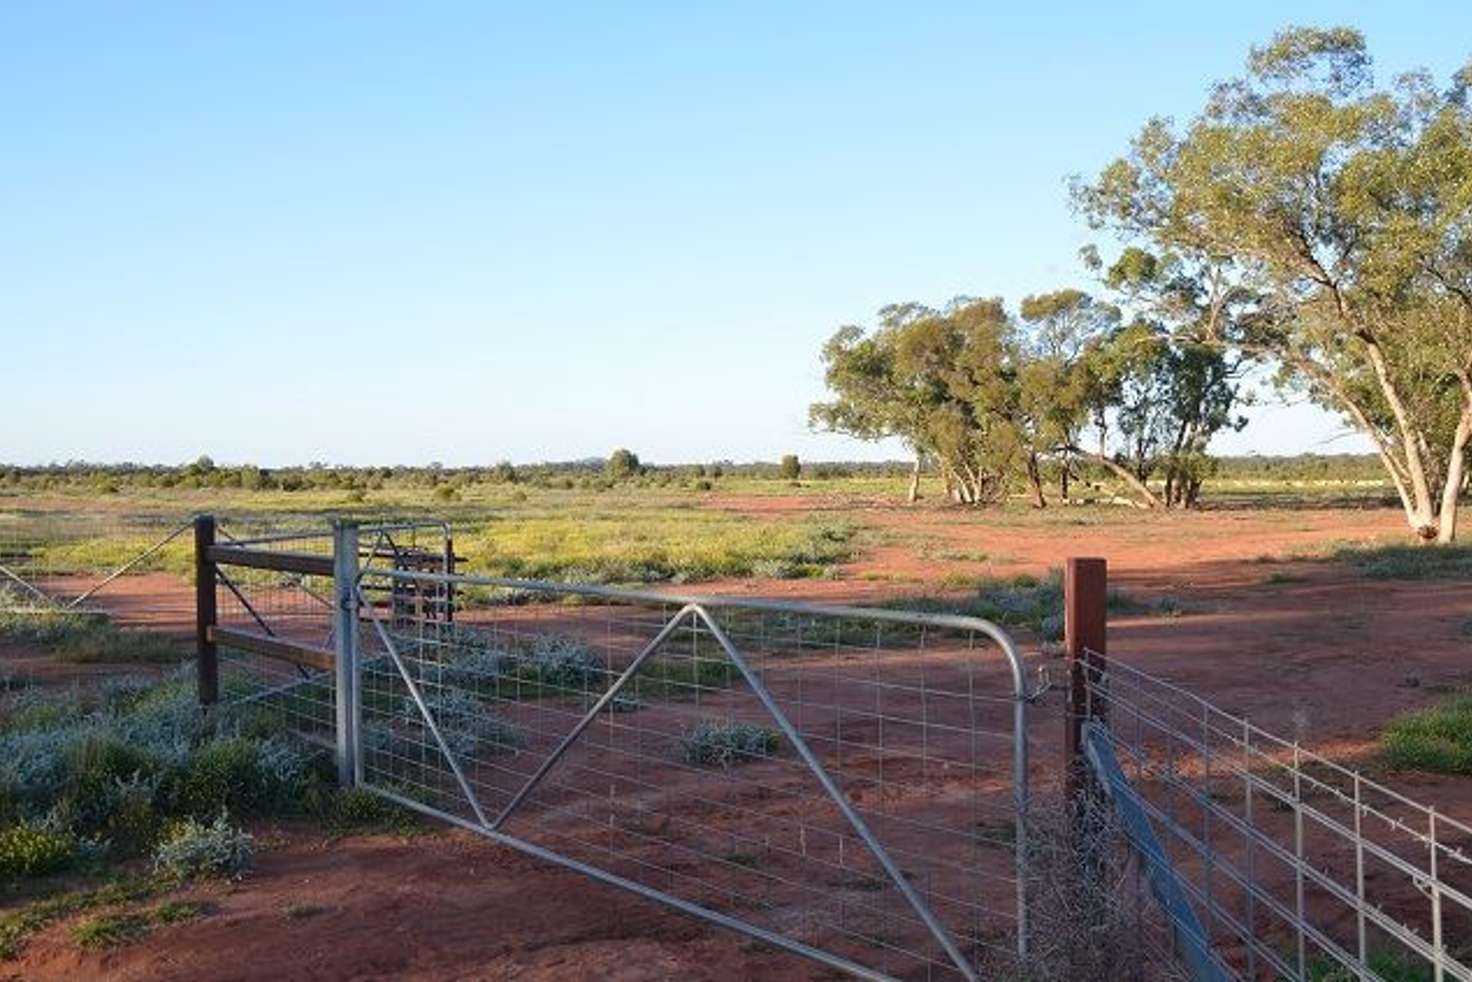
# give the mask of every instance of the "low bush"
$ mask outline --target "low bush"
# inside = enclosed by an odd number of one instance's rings
[[[204,824],[192,818],[186,819],[171,828],[154,852],[154,868],[158,872],[181,879],[214,876],[238,876],[248,868],[254,856],[254,841],[251,835],[231,825],[223,811],[211,824]]]
[[[72,865],[77,852],[78,841],[71,833],[25,824],[19,824],[0,830],[0,878],[20,878],[40,876],[62,871]]]
[[[1386,727],[1381,736],[1380,744],[1387,763],[1392,767],[1458,774],[1472,774],[1472,694],[1462,694],[1430,707],[1397,718]]]
[[[680,740],[681,751],[686,762],[700,766],[718,766],[726,768],[774,756],[780,746],[780,737],[774,730],[753,724],[723,720],[703,720],[682,733]]]

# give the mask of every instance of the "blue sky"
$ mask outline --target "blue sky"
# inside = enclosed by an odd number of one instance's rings
[[[479,462],[575,458],[627,444],[649,460],[888,457],[899,450],[807,432],[806,405],[823,394],[817,349],[834,328],[895,300],[1024,293],[1087,281],[1074,256],[1088,234],[1068,211],[1064,179],[1107,162],[1151,113],[1190,115],[1212,80],[1236,72],[1248,48],[1285,23],[1352,23],[1367,31],[1381,74],[1423,64],[1443,76],[1472,55],[1472,6],[1348,3],[893,5],[648,5],[11,3],[0,4],[0,335],[4,374],[0,460],[186,460],[204,451],[229,462]],[[1247,432],[1219,443],[1221,451],[1353,450],[1363,446],[1315,410],[1264,405]]]

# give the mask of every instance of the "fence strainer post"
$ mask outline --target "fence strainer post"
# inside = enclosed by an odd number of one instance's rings
[[[336,751],[339,784],[344,787],[354,786],[359,779],[361,768],[358,755],[359,689],[357,666],[359,620],[357,586],[359,567],[359,530],[356,522],[335,521],[333,527],[334,621]]]

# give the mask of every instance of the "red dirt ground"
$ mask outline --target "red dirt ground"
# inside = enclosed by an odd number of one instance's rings
[[[1117,617],[1110,626],[1110,655],[1182,684],[1224,708],[1337,760],[1362,758],[1387,719],[1472,683],[1472,644],[1459,632],[1472,613],[1472,583],[1373,581],[1340,564],[1294,556],[1339,540],[1399,539],[1401,515],[1387,510],[1220,511],[1101,520],[1095,512],[1043,521],[931,508],[912,510],[877,503],[845,514],[882,532],[880,544],[838,580],[703,584],[684,592],[771,595],[851,602],[954,585],[951,577],[1041,572],[1074,554],[1107,557],[1115,585],[1142,599],[1171,595],[1185,605],[1182,617]],[[35,938],[16,962],[0,963],[0,977],[155,979],[239,978],[804,979],[828,977],[824,970],[654,907],[649,903],[454,831],[409,838],[359,837],[323,844],[321,832],[289,827],[273,834],[257,869],[241,884],[206,889],[213,912],[201,921],[160,929],[150,940],[101,955],[82,953],[58,924]],[[1425,775],[1392,775],[1389,783],[1465,822],[1472,817],[1472,781]],[[712,505],[751,515],[835,508],[819,498],[725,498]],[[284,907],[307,903],[326,908],[314,917],[289,920]],[[1037,714],[1058,720],[1055,704]],[[1266,583],[1273,573],[1286,574],[1288,582]]]

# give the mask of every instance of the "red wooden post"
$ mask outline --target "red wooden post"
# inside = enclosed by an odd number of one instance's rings
[[[1107,564],[1103,558],[1069,558],[1066,563],[1064,580],[1065,626],[1065,644],[1070,683],[1069,708],[1066,721],[1065,746],[1069,792],[1071,797],[1086,785],[1086,767],[1083,759],[1082,728],[1085,719],[1104,719],[1107,707],[1091,696],[1091,689],[1103,677],[1107,663]]]
[[[216,566],[209,553],[216,541],[216,523],[213,515],[197,515],[194,521],[195,557],[197,678],[198,697],[202,706],[211,706],[218,702],[218,670],[217,647],[212,633],[217,621],[216,592]]]

